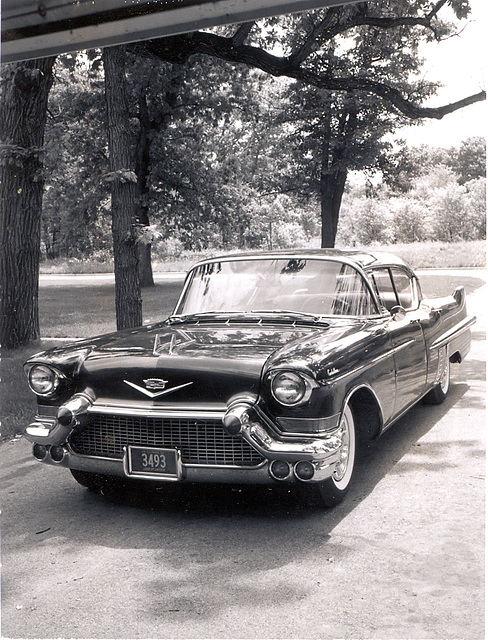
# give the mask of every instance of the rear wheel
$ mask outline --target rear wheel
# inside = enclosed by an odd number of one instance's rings
[[[332,507],[339,503],[343,500],[349,489],[354,474],[356,455],[356,432],[353,414],[349,406],[346,404],[341,420],[339,434],[341,438],[340,458],[336,465],[331,477],[316,485],[321,501],[325,507]]]
[[[439,370],[439,381],[436,385],[424,398],[425,402],[429,404],[438,405],[442,404],[447,397],[450,387],[450,361],[448,356],[447,347],[446,347],[441,351],[439,353],[439,362],[438,366]]]

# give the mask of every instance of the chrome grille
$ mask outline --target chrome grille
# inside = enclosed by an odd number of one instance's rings
[[[247,466],[257,466],[263,461],[263,457],[245,441],[237,437],[231,437],[225,433],[220,420],[140,417],[99,414],[95,416],[94,421],[87,426],[71,435],[69,442],[74,452],[78,454],[122,459],[124,445],[134,445],[180,449],[184,464]]]

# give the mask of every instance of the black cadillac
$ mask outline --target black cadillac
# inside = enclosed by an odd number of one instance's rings
[[[416,275],[399,259],[388,254],[321,250],[228,255],[200,262],[189,271],[173,315],[159,323],[84,340],[35,355],[24,365],[29,383],[38,400],[38,413],[24,434],[33,444],[33,456],[45,463],[67,467],[79,483],[97,491],[114,478],[156,482],[267,483],[307,484],[328,507],[344,499],[354,473],[356,456],[364,441],[378,437],[421,398],[441,404],[449,390],[451,363],[460,362],[468,354],[473,317],[467,317],[463,287],[444,298],[424,299]]]

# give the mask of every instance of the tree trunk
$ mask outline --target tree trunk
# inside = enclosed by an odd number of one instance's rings
[[[39,338],[38,295],[38,282],[43,184],[42,150],[47,113],[47,106],[49,91],[52,84],[54,56],[5,66],[2,70],[2,94],[0,102],[0,139],[2,143],[2,152],[0,168],[0,345],[5,348],[14,348]]]
[[[338,226],[340,210],[348,172],[345,157],[356,132],[357,124],[357,107],[352,96],[349,105],[338,117],[335,132],[332,131],[330,106],[324,113],[324,126],[322,150],[320,184],[321,218],[322,227],[321,236],[321,248],[334,248]]]
[[[321,175],[320,186],[321,214],[322,231],[321,229],[321,248],[334,248],[338,225],[340,209],[347,176],[347,170],[342,170]]]
[[[138,220],[141,225],[148,226],[150,222],[149,218],[147,200],[149,193],[150,142],[150,126],[146,95],[142,89],[139,101],[139,121],[140,125],[138,142],[136,148],[136,172],[139,191],[139,207]],[[142,287],[147,287],[154,286],[151,255],[151,242],[146,243],[140,243],[138,247],[139,267],[139,276]]]
[[[152,248],[151,243],[142,243],[138,245],[139,273],[141,287],[149,287],[154,286],[154,281],[152,267]]]
[[[117,329],[131,328],[142,324],[142,303],[139,273],[138,247],[136,241],[136,215],[138,190],[133,153],[133,142],[130,129],[125,68],[126,53],[125,46],[116,46],[103,49],[103,57],[105,76],[105,87],[108,121],[109,167],[112,190],[112,227],[114,258],[115,286],[115,301]]]

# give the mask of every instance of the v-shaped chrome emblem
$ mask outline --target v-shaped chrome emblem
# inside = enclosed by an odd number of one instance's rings
[[[130,381],[124,380],[124,383],[132,387],[152,399],[168,394],[188,386],[193,384],[193,382],[186,383],[181,385],[160,391],[156,392],[152,392]]]

